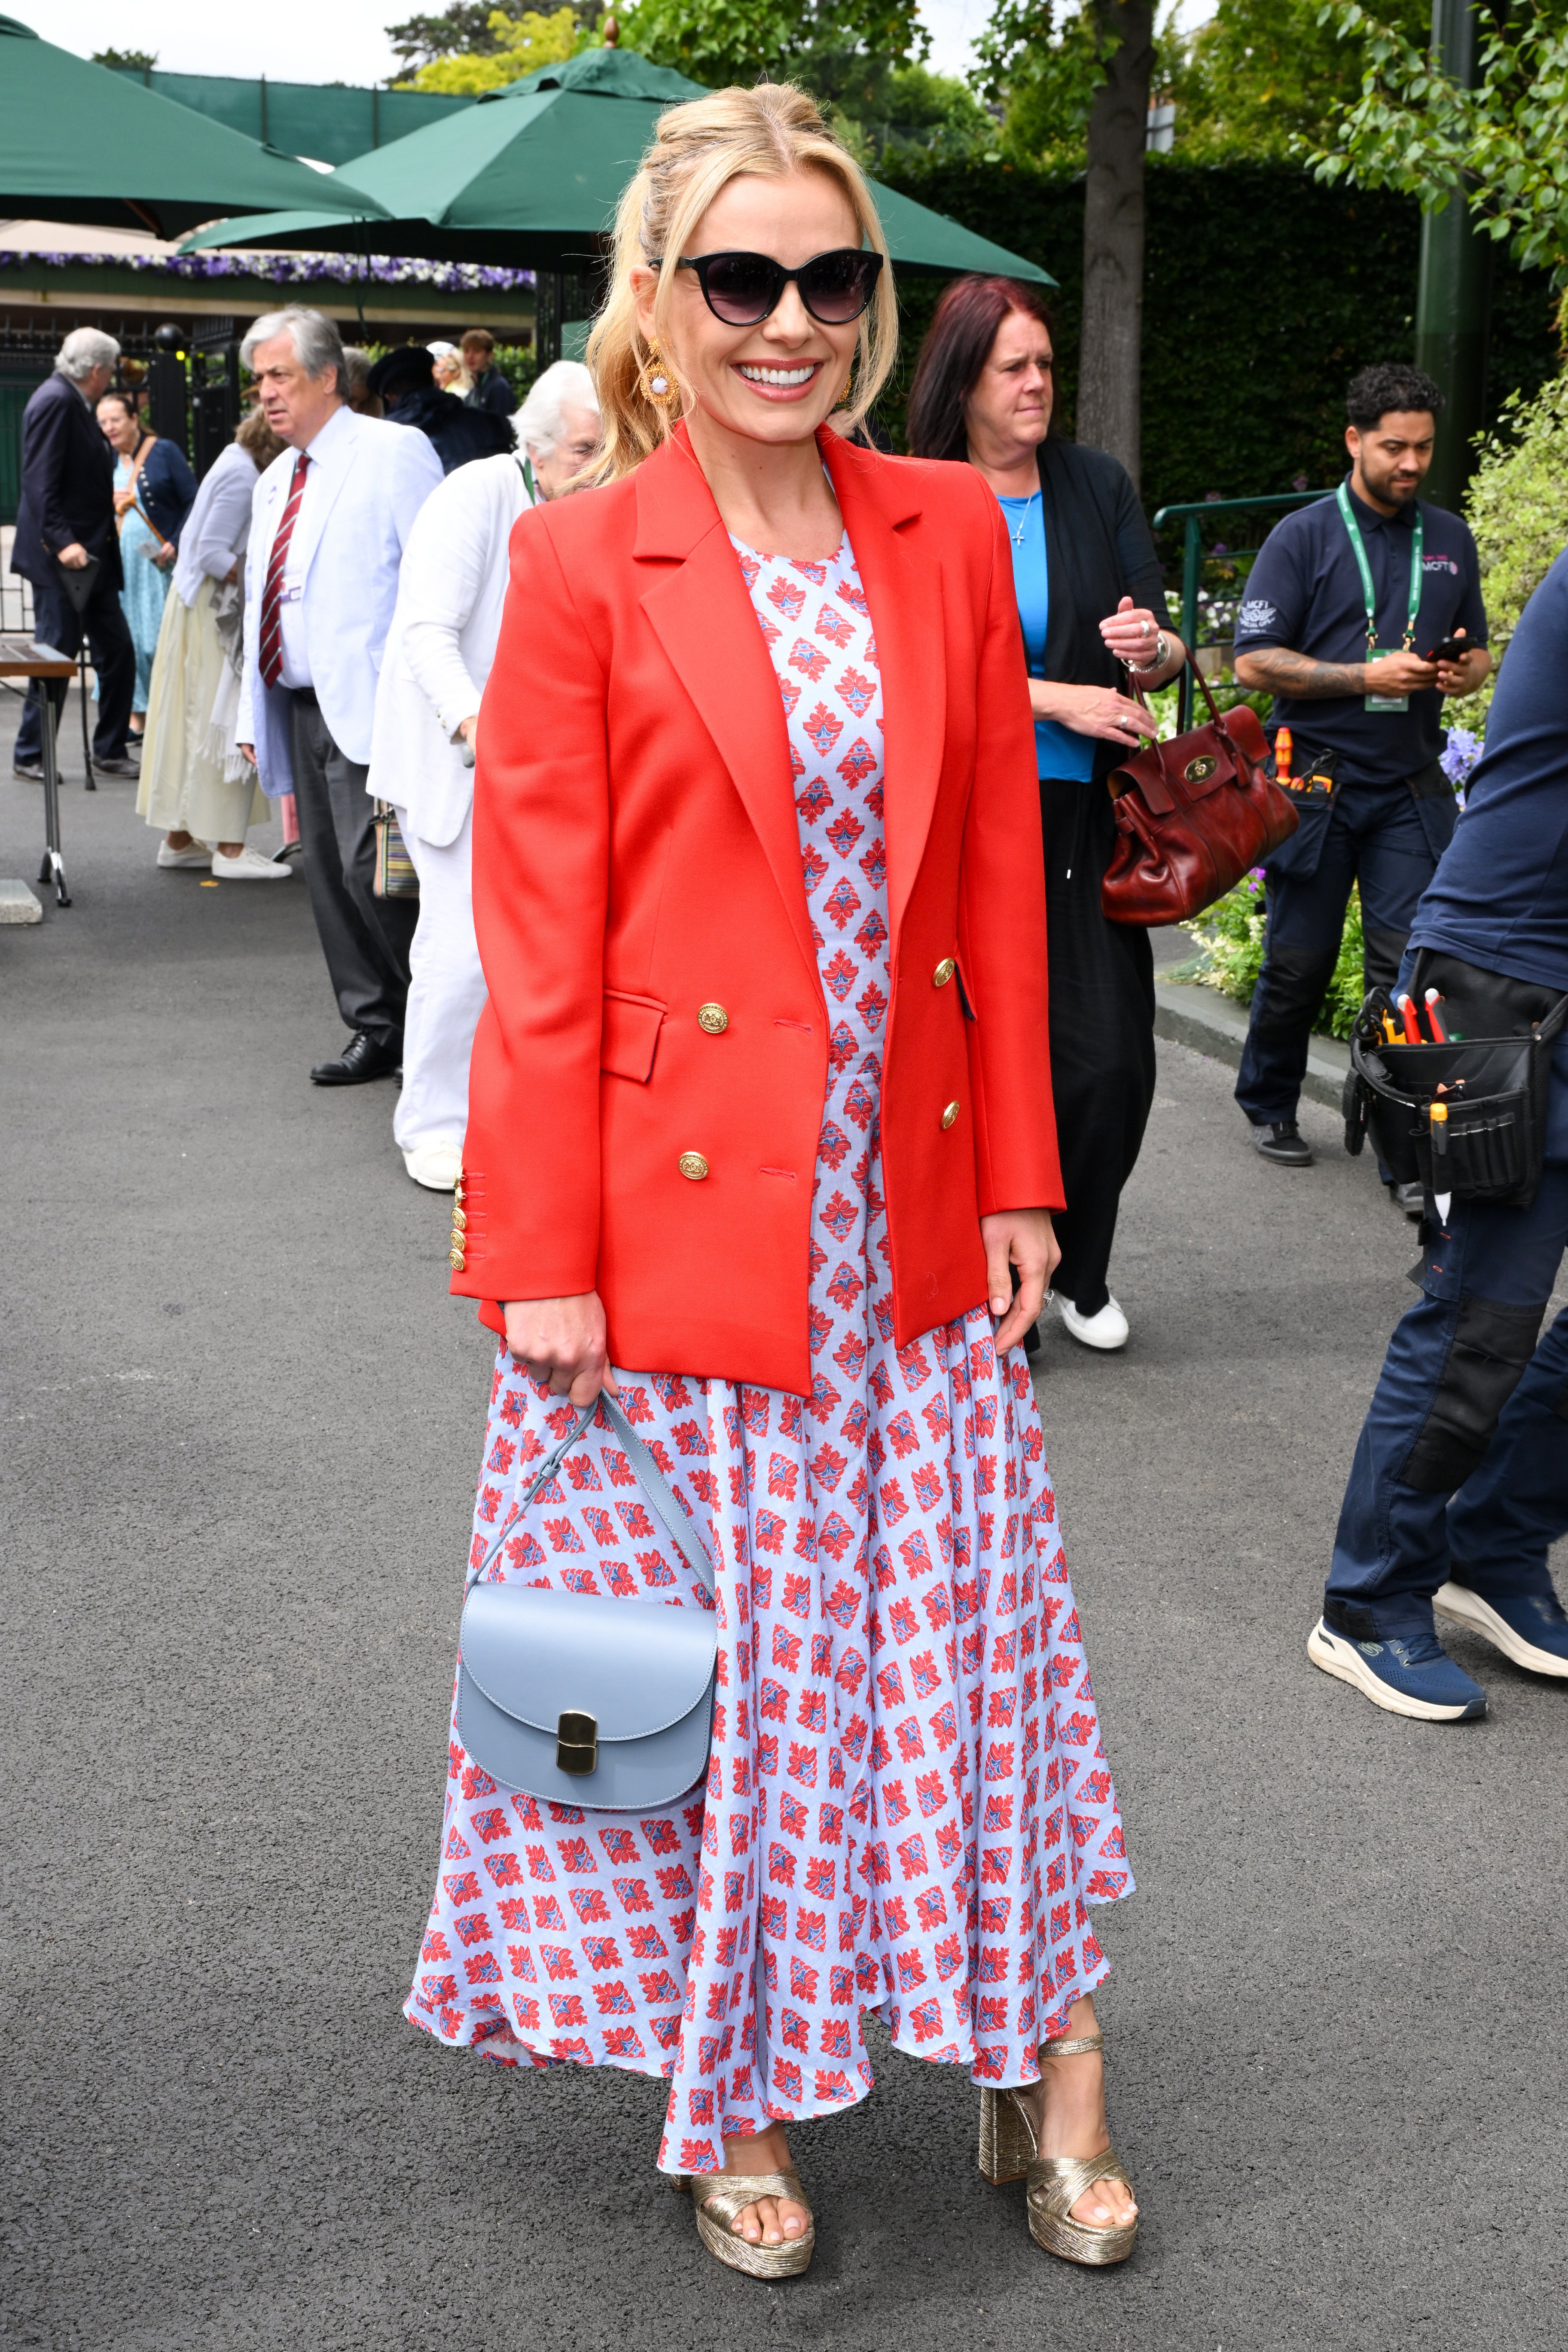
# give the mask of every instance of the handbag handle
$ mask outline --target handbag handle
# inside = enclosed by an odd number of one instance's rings
[[[1183,667],[1191,668],[1207,703],[1212,723],[1216,727],[1222,727],[1222,719],[1207,679],[1189,653]],[[1141,674],[1123,662],[1133,697],[1145,710],[1150,710],[1150,706],[1141,680]],[[1173,675],[1178,680],[1182,675],[1181,670]],[[1173,682],[1168,678],[1166,685]]]
[[[584,1411],[575,1426],[549,1453],[508,1516],[489,1550],[470,1571],[465,1592],[479,1582],[498,1557],[508,1532],[526,1510],[538,1489],[557,1474],[565,1457],[584,1436],[602,1406],[611,1429],[624,1449],[648,1505],[671,1545],[712,1601],[715,1597],[716,1567],[709,1538],[699,1521],[688,1518],[649,1447],[637,1433],[607,1389]]]

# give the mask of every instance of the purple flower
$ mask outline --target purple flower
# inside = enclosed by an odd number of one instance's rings
[[[1450,727],[1440,763],[1449,782],[1458,788],[1466,782],[1481,754],[1483,744],[1480,737],[1466,728],[1456,725]]]
[[[532,270],[376,255],[362,257],[350,254],[210,252],[174,256],[54,251],[24,253],[0,250],[0,267],[117,268],[197,283],[237,278],[279,285],[331,284],[351,286],[356,282],[421,285],[441,292],[509,291],[534,285]]]

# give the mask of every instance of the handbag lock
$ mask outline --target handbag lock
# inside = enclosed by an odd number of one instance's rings
[[[586,1713],[565,1710],[558,1717],[556,1766],[559,1770],[567,1775],[584,1777],[595,1773],[597,1761],[597,1725],[595,1717]]]

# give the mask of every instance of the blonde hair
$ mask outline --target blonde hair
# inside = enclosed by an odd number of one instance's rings
[[[637,326],[634,268],[682,253],[699,220],[731,178],[746,173],[776,179],[816,169],[837,180],[856,215],[864,242],[884,257],[875,295],[859,325],[852,394],[835,420],[846,434],[860,425],[892,368],[897,353],[897,305],[886,239],[867,181],[852,156],[826,127],[812,98],[793,84],[763,82],[752,89],[733,87],[669,109],[656,123],[655,137],[617,206],[610,289],[588,340],[584,355],[596,383],[605,431],[603,453],[584,480],[604,482],[629,473],[666,439],[681,414],[679,403],[664,408],[648,399],[639,382],[650,351]],[[661,271],[653,303],[656,324],[662,326],[674,296],[675,271]],[[661,339],[661,363],[676,380]]]

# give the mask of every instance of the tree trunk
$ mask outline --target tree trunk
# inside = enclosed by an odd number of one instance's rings
[[[1091,0],[1098,26],[1118,42],[1093,101],[1088,130],[1081,348],[1077,405],[1077,437],[1119,457],[1137,485],[1141,467],[1141,354],[1144,240],[1144,150],[1152,56],[1153,0]]]

